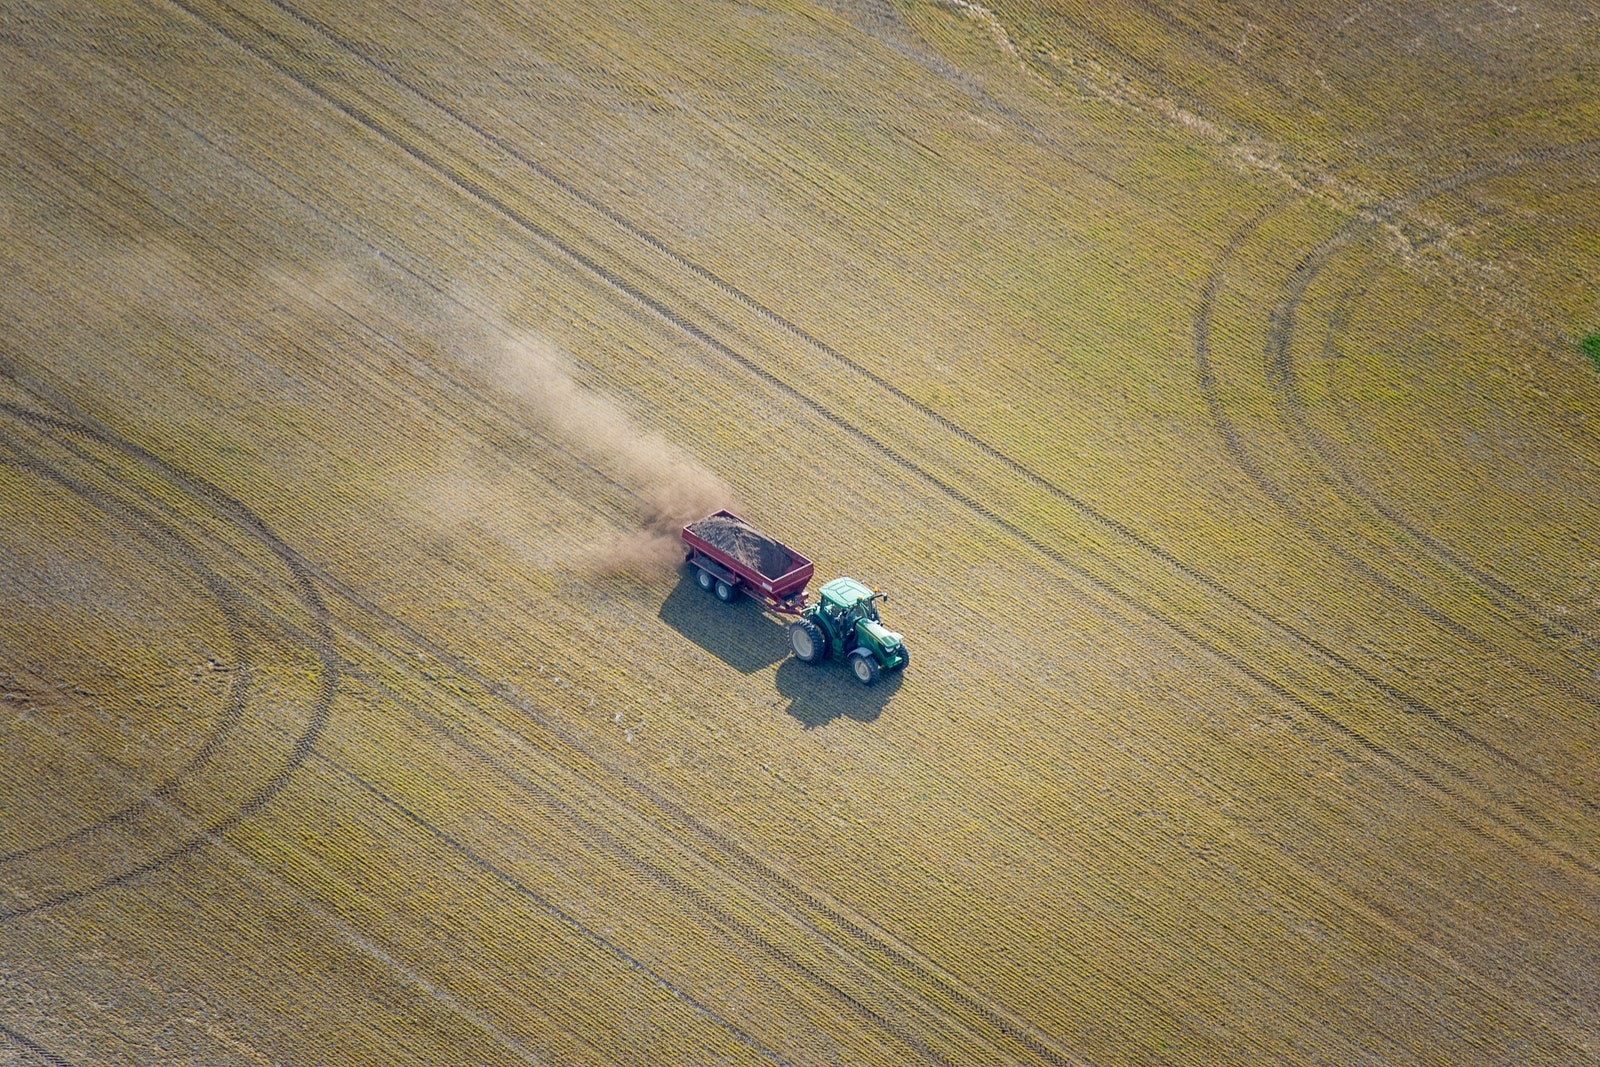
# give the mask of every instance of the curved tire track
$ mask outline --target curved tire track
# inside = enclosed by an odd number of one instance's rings
[[[12,1027],[0,1021],[0,1036],[12,1042],[33,1055],[50,1067],[75,1067],[71,1062],[51,1052],[42,1045]]]
[[[327,668],[309,730],[288,738],[290,758],[286,766],[231,814],[209,822],[185,819],[196,826],[191,838],[139,865],[75,890],[0,913],[0,922],[71,902],[149,874],[195,851],[210,839],[223,834],[263,806],[284,787],[290,774],[314,754],[314,737],[326,726],[325,702],[331,698],[339,668]],[[787,1062],[738,1027],[618,945],[552,904],[545,897],[337,762],[318,755],[317,760],[327,764],[524,897],[529,898],[591,942],[597,944],[774,1063]],[[169,526],[135,511],[135,507],[68,476],[41,459],[24,457],[22,466],[89,500],[98,507],[147,528],[140,534],[167,554],[181,559],[227,606],[237,631],[246,595],[221,580]],[[31,854],[92,833],[164,803],[181,781],[205,762],[197,759],[156,789],[150,790],[134,803],[62,838],[1,857],[0,861]],[[107,432],[1,402],[0,413],[24,422],[53,437],[86,439],[127,453]],[[21,1035],[0,1029],[51,1062],[60,1062]],[[218,731],[207,740],[207,759],[217,751],[226,735]],[[331,647],[331,625],[318,626],[317,638],[325,649]],[[294,566],[313,592],[317,589],[301,563]],[[258,615],[270,618],[271,608],[253,603]],[[243,711],[244,687],[239,686],[239,713]],[[163,508],[159,501],[145,500],[150,507]],[[325,610],[319,616],[325,624],[329,617]]]
[[[1600,139],[1526,151],[1447,176],[1379,206],[1368,216],[1351,220],[1343,229],[1309,252],[1296,267],[1289,280],[1285,299],[1273,309],[1266,362],[1287,416],[1300,432],[1308,449],[1332,475],[1331,480],[1433,556],[1463,574],[1505,606],[1594,649],[1600,649],[1600,636],[1572,625],[1546,611],[1489,572],[1466,561],[1432,535],[1410,523],[1359,479],[1305,420],[1306,405],[1298,389],[1298,378],[1291,351],[1299,313],[1310,287],[1335,254],[1386,221],[1439,196],[1534,165],[1561,162],[1588,155],[1600,155]],[[1341,299],[1341,307],[1348,303],[1348,294]]]
[[[1354,573],[1406,604],[1449,633],[1487,651],[1495,646],[1447,613],[1397,584],[1364,560],[1341,547],[1315,527],[1286,490],[1271,479],[1251,455],[1237,426],[1229,418],[1222,402],[1211,361],[1210,332],[1216,297],[1229,261],[1248,237],[1282,204],[1283,200],[1259,213],[1236,232],[1204,287],[1194,326],[1194,347],[1198,386],[1224,450],[1238,468],[1313,541],[1340,559]],[[1562,795],[1567,802],[1592,814],[1600,814],[1600,803],[1567,788],[1499,746],[1470,732],[1436,709],[1416,700],[1410,706],[1457,740],[1485,750],[1501,764]],[[1524,674],[1599,709],[1600,697],[1540,668],[1508,655],[1508,661]],[[1368,681],[1374,677],[1352,665],[1352,671]],[[1403,691],[1393,686],[1391,694],[1403,696]],[[1274,315],[1276,323],[1293,319]]]
[[[209,483],[172,468],[150,452],[126,440],[25,375],[9,357],[0,354],[0,374],[66,416],[57,417],[6,404],[0,406],[0,412],[30,424],[46,434],[81,438],[115,451],[164,480],[257,539],[289,569],[297,597],[312,619],[314,646],[321,668],[306,727],[294,740],[282,767],[225,815],[210,821],[201,831],[143,861],[84,885],[0,911],[0,923],[59,907],[146,876],[198,851],[210,837],[228,832],[262,808],[287,785],[292,774],[304,762],[327,723],[340,672],[333,656],[328,612],[313,579],[286,545],[258,518],[243,505]],[[153,791],[130,807],[148,807],[161,801]],[[54,475],[67,489],[75,488],[75,480],[58,470]],[[97,506],[117,507],[91,491],[86,499]],[[170,793],[181,782],[163,783]]]
[[[1451,175],[1392,200],[1350,221],[1304,256],[1289,275],[1286,298],[1270,309],[1266,370],[1287,417],[1314,458],[1320,461],[1327,481],[1349,502],[1360,501],[1396,529],[1507,610],[1596,647],[1596,638],[1543,611],[1501,581],[1460,559],[1435,538],[1409,524],[1380,499],[1365,489],[1305,422],[1305,404],[1298,394],[1291,350],[1299,310],[1312,283],[1336,253],[1376,227],[1430,199],[1476,182],[1506,174],[1531,163],[1556,161],[1600,150],[1600,141],[1590,141],[1520,154]],[[1449,633],[1484,650],[1497,650],[1493,644],[1439,608],[1399,585],[1363,559],[1342,548],[1318,529],[1284,488],[1272,480],[1251,455],[1239,431],[1224,409],[1211,363],[1209,338],[1216,297],[1231,259],[1260,226],[1292,198],[1285,198],[1259,212],[1234,234],[1207,281],[1194,322],[1194,348],[1199,386],[1216,432],[1230,458],[1307,536],[1341,560],[1352,572],[1412,608]],[[1600,804],[1563,786],[1497,745],[1482,739],[1440,715],[1434,723],[1459,740],[1485,749],[1504,765],[1559,793],[1570,803],[1591,814],[1600,814]],[[1590,706],[1600,709],[1600,695],[1508,653],[1504,656],[1521,673]],[[1432,722],[1438,713],[1422,707]]]
[[[208,590],[224,616],[229,634],[233,665],[233,682],[223,709],[202,744],[184,764],[136,800],[67,833],[0,855],[0,865],[76,842],[108,828],[134,820],[158,803],[169,799],[181,783],[205,767],[217,753],[244,715],[251,675],[251,663],[246,646],[242,615],[235,601],[236,593],[176,533],[131,505],[62,472],[39,457],[27,455],[20,444],[9,442],[0,432],[0,444],[13,454],[12,464],[93,504],[103,513],[120,521],[157,551],[177,561]],[[0,402],[0,413],[33,426],[63,442],[77,429],[72,424]]]

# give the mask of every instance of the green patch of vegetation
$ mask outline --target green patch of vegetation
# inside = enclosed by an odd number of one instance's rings
[[[1589,359],[1597,371],[1600,371],[1600,331],[1596,331],[1583,338],[1579,343],[1579,347]]]

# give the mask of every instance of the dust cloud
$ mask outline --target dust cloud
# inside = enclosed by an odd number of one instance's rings
[[[106,389],[102,406],[154,405],[199,421],[206,417],[205,398],[180,388],[181,352],[191,348],[241,360],[222,372],[250,382],[257,399],[315,427],[344,420],[329,438],[361,452],[376,478],[390,486],[398,509],[441,552],[469,551],[483,538],[539,566],[574,567],[590,573],[659,577],[681,557],[681,525],[736,502],[728,483],[673,442],[638,425],[618,401],[582,383],[580,367],[559,346],[511,321],[490,294],[446,291],[359,257],[333,256],[315,262],[212,265],[158,239],[110,246],[102,255],[70,262],[31,264],[35,275],[0,296],[0,311],[42,336],[69,334],[61,364],[74,352],[117,351],[120,389]],[[517,521],[517,502],[528,489],[509,464],[447,425],[398,426],[326,403],[345,376],[343,350],[376,339],[424,378],[464,380],[556,447],[591,467],[617,488],[600,491],[626,501],[632,528],[610,536],[575,515],[571,522],[533,524]],[[324,469],[328,458],[289,434],[272,434],[269,441],[286,462]],[[74,289],[99,294],[94,302],[65,302],[58,295]],[[91,368],[66,365],[55,376],[88,376]],[[0,190],[0,221],[13,210]],[[189,336],[185,346],[170,344],[176,330]]]
[[[448,447],[424,485],[407,485],[406,495],[451,527],[472,529],[544,560],[601,574],[626,574],[643,578],[659,576],[682,555],[682,525],[736,501],[727,482],[672,442],[639,427],[617,401],[581,383],[577,364],[553,342],[507,321],[482,294],[460,291],[449,294],[378,275],[362,264],[329,263],[299,281],[328,304],[375,317],[396,327],[390,335],[416,358],[450,374],[459,373],[516,411],[535,431],[611,479],[633,498],[635,528],[612,537],[553,554],[526,544],[524,531],[510,529],[499,509],[485,507],[482,501],[506,499],[516,488],[503,483],[504,476],[474,461],[463,441]]]
[[[577,382],[574,362],[549,341],[522,332],[508,331],[495,343],[470,356],[475,370],[500,392],[515,398],[532,423],[540,430],[614,478],[635,495],[638,527],[608,542],[589,546],[580,562],[602,573],[618,573],[646,577],[659,573],[682,555],[681,528],[684,524],[735,502],[730,486],[706,466],[660,435],[640,429],[616,401]]]
[[[472,460],[466,441],[447,446],[426,487],[409,485],[406,492],[449,526],[485,533],[548,564],[574,566],[592,573],[658,577],[682,555],[681,526],[736,501],[726,481],[675,444],[638,426],[616,400],[580,382],[578,365],[553,342],[511,322],[485,294],[467,291],[445,293],[354,263],[326,264],[305,282],[322,301],[389,324],[388,334],[416,359],[449,375],[460,375],[490,394],[542,436],[607,477],[632,497],[634,529],[575,549],[529,546],[525,530],[510,528],[501,509],[481,502],[506,500],[517,488],[503,483],[505,475]]]

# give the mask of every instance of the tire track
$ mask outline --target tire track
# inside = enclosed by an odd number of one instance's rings
[[[739,1039],[772,1063],[786,1064],[785,1060],[615,943],[554,906],[547,899],[404,806],[349,770],[305,745],[305,734],[298,737],[285,733],[297,767],[311,756],[336,770],[466,857],[475,866],[490,873],[523,896],[535,900],[548,912]],[[203,843],[216,841],[244,817],[239,812],[207,826],[176,811],[175,814],[197,828],[191,840],[149,862],[97,884],[19,909],[0,912],[0,922],[71,902],[105,888],[126,883],[191,854]],[[132,507],[65,476],[41,460],[24,460],[25,469],[47,475],[107,510],[131,511]],[[49,431],[104,442],[98,433],[50,416],[0,403],[0,411]],[[146,519],[147,524],[162,531],[173,553],[192,558],[196,568],[205,565],[162,523]],[[129,807],[168,806],[166,794],[149,792]],[[269,797],[259,793],[245,804],[247,814],[259,810]],[[168,512],[174,520],[182,519],[162,502],[147,497],[147,503]],[[273,610],[265,604],[250,604],[260,617],[270,618]],[[261,792],[274,791],[288,773],[282,772]],[[229,601],[246,600],[246,595],[230,589]],[[50,1058],[43,1050],[29,1042],[29,1047]],[[250,561],[239,556],[240,564],[248,566]],[[235,614],[242,609],[234,603]]]
[[[1300,392],[1291,348],[1299,314],[1311,286],[1336,254],[1392,219],[1439,196],[1534,165],[1563,162],[1600,152],[1599,139],[1526,151],[1446,176],[1376,207],[1369,216],[1352,219],[1342,229],[1306,254],[1291,273],[1284,300],[1273,309],[1267,345],[1267,368],[1282,408],[1307,448],[1329,474],[1329,483],[1363,504],[1435,558],[1465,576],[1501,604],[1539,622],[1540,626],[1575,639],[1592,650],[1600,648],[1600,637],[1550,614],[1490,573],[1457,556],[1447,545],[1404,519],[1380,497],[1369,490],[1306,421],[1306,404]]]
[[[203,830],[143,861],[82,886],[0,910],[0,923],[59,907],[136,880],[193,854],[211,837],[227,833],[261,809],[287,785],[292,774],[304,762],[326,725],[338,683],[338,667],[332,655],[328,612],[308,572],[297,564],[286,545],[243,505],[206,482],[173,469],[151,453],[123,439],[45,387],[23,375],[10,357],[0,352],[0,374],[67,417],[59,418],[9,404],[0,404],[0,412],[31,425],[48,435],[64,435],[88,440],[119,453],[253,535],[289,568],[298,599],[312,618],[314,643],[321,669],[304,730],[294,739],[284,765],[229,813],[209,823]],[[85,485],[89,503],[115,510],[117,505]],[[56,470],[63,486],[76,492],[77,484],[70,476]],[[147,796],[145,804],[158,803],[162,798]]]
[[[244,636],[244,625],[234,590],[169,528],[109,494],[69,477],[37,456],[30,456],[21,444],[7,440],[4,431],[0,429],[0,446],[12,454],[11,465],[47,480],[93,504],[109,517],[116,518],[154,549],[181,562],[185,570],[208,589],[224,617],[230,638],[233,680],[226,703],[211,730],[191,758],[137,800],[68,833],[0,855],[0,865],[66,846],[109,828],[136,820],[155,804],[168,801],[184,781],[205,767],[221,748],[243,717],[253,671]],[[47,433],[66,434],[75,429],[71,424],[1,402],[0,413]]]
[[[1341,458],[1338,449],[1308,421],[1309,407],[1294,387],[1279,391],[1276,398],[1299,447],[1322,464],[1322,479],[1350,507],[1380,515],[1390,526],[1445,566],[1457,572],[1501,609],[1530,621],[1539,636],[1572,639],[1573,643],[1593,652],[1600,649],[1600,634],[1560,618],[1493,574],[1459,555],[1440,539],[1406,519]],[[1512,662],[1528,676],[1543,681],[1588,704],[1600,706],[1600,697],[1588,688],[1517,659]],[[1350,304],[1362,295],[1356,288],[1343,292],[1331,311],[1329,328],[1322,345],[1324,355],[1334,352],[1336,337],[1346,323]],[[1600,659],[1577,664],[1581,678],[1600,677],[1594,670]]]
[[[1398,529],[1414,538],[1441,559],[1457,567],[1483,586],[1504,598],[1505,603],[1536,622],[1544,636],[1572,638],[1578,644],[1591,650],[1600,649],[1600,633],[1570,623],[1547,611],[1493,574],[1460,557],[1443,541],[1407,520],[1340,457],[1339,450],[1314,428],[1304,421],[1307,408],[1295,396],[1285,403],[1290,421],[1298,424],[1307,447],[1312,448],[1342,484],[1341,488],[1382,516]],[[1329,331],[1323,341],[1323,352],[1326,357],[1334,352],[1336,337],[1347,320],[1349,305],[1362,294],[1348,290],[1341,296],[1332,313]],[[1579,667],[1588,674],[1600,661],[1592,660]],[[1347,416],[1344,422],[1355,432]],[[1595,677],[1600,677],[1600,671],[1593,671]]]
[[[329,767],[427,835],[453,852],[472,867],[488,875],[520,897],[530,902],[579,936],[617,959],[641,977],[672,995],[706,1020],[718,1026],[770,1062],[787,1067],[788,1061],[762,1044],[736,1024],[687,992],[624,948],[562,909],[541,893],[465,844],[447,831],[426,819],[372,783],[320,753],[315,753],[314,760]]]
[[[313,750],[307,760],[331,769],[437,839],[449,845],[475,869],[487,873],[522,896],[537,903],[542,910],[668,992],[709,1021],[715,1023],[767,1060],[788,1067],[787,1061],[746,1034],[742,1029],[692,996],[611,939],[552,903],[544,896],[382,791],[378,786],[322,752]],[[298,897],[299,910],[341,934],[355,947],[421,988],[452,1011],[482,1026],[486,1021],[429,981],[418,982],[418,975],[357,933],[281,875],[265,867],[182,811],[170,810],[170,814],[187,823],[222,854],[247,867],[288,894]],[[125,772],[105,762],[98,752],[86,753],[109,767],[113,776],[125,781]],[[294,735],[280,728],[278,732],[285,742],[294,743]],[[70,738],[61,738],[65,744],[71,744]],[[510,1050],[521,1053],[514,1044]]]
[[[1408,541],[1508,613],[1535,622],[1543,634],[1563,634],[1592,650],[1600,646],[1596,636],[1545,611],[1504,582],[1459,557],[1435,537],[1411,524],[1363,484],[1306,420],[1306,405],[1299,391],[1291,347],[1299,312],[1311,285],[1333,257],[1373,231],[1437,196],[1538,163],[1567,161],[1600,150],[1600,139],[1519,153],[1447,176],[1363,212],[1301,258],[1291,273],[1285,298],[1269,311],[1266,372],[1277,402],[1299,445],[1322,470],[1321,478],[1354,510],[1379,516]],[[1332,541],[1314,526],[1301,506],[1254,461],[1221,403],[1210,362],[1209,335],[1216,294],[1231,259],[1269,215],[1281,209],[1287,199],[1267,209],[1241,227],[1225,250],[1207,283],[1195,322],[1195,349],[1200,387],[1217,433],[1231,459],[1308,536],[1344,561],[1352,572],[1421,613],[1443,629],[1482,650],[1496,652],[1521,674],[1592,708],[1600,708],[1600,696],[1565,677],[1532,664],[1491,642]],[[1559,793],[1588,814],[1600,814],[1600,803],[1557,783],[1528,763],[1493,745],[1497,760]],[[1458,737],[1463,729],[1450,721],[1437,724]]]
[[[1568,681],[1495,647],[1492,643],[1414,593],[1398,585],[1366,561],[1344,549],[1316,528],[1286,490],[1270,479],[1245,446],[1244,439],[1223,406],[1210,357],[1210,332],[1216,297],[1229,261],[1254,231],[1287,201],[1283,199],[1261,211],[1236,233],[1204,287],[1194,326],[1194,347],[1198,382],[1215,430],[1228,456],[1272,502],[1291,518],[1306,536],[1341,560],[1355,574],[1424,615],[1442,629],[1479,648],[1500,652],[1519,672],[1599,709],[1600,698]],[[1456,740],[1481,748],[1506,767],[1528,777],[1590,814],[1600,814],[1600,803],[1569,789],[1503,748],[1470,732],[1438,710],[1418,701],[1413,709]],[[1274,321],[1283,321],[1275,312]]]
[[[341,99],[297,71],[280,64],[205,17],[189,0],[166,0],[263,61],[415,161],[636,304],[761,381],[768,389],[792,399],[894,464],[924,480],[943,495],[981,517],[1101,592],[1166,623],[1196,646],[1208,650],[1280,696],[1291,696],[1289,690],[1244,664],[1243,660],[1107,581],[1094,577],[1032,535],[764,368],[658,298],[535,222],[501,195],[388,128],[371,111]],[[1174,570],[1262,626],[1286,636],[1303,651],[1360,680],[1408,713],[1419,715],[1513,771],[1519,763],[1506,751],[1458,726],[1436,708],[1342,656],[1329,647],[1243,599],[1222,584],[964,428],[703,267],[690,261],[629,221],[624,229],[675,263],[823,355],[865,379],[1031,485],[1070,507],[1077,514]],[[1490,822],[1592,874],[1600,874],[1600,865],[1444,785],[1439,777],[1413,764],[1297,695],[1293,706],[1344,734],[1369,754],[1393,764],[1404,774],[1445,793],[1455,802],[1481,811]],[[398,76],[325,25],[278,0],[266,1],[331,45],[521,164],[529,161],[505,143]],[[1481,788],[1465,769],[1437,759],[1444,773]],[[1516,813],[1540,826],[1538,812],[1519,804]],[[1586,799],[1555,786],[1568,804],[1587,805]],[[259,30],[290,51],[294,47],[256,24]],[[600,209],[614,223],[620,216],[608,209]]]
[[[0,1022],[0,1035],[38,1058],[50,1067],[75,1067],[71,1062],[51,1052],[42,1045],[3,1022]]]

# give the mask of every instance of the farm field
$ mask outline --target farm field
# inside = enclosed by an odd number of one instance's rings
[[[312,0],[0,0],[0,995],[0,1064],[1600,1065],[1600,21],[1585,5],[1058,4],[954,0],[396,5]],[[872,686],[790,657],[783,623],[749,600],[719,604],[683,568],[678,526],[726,505],[838,574],[880,587],[916,662]]]

